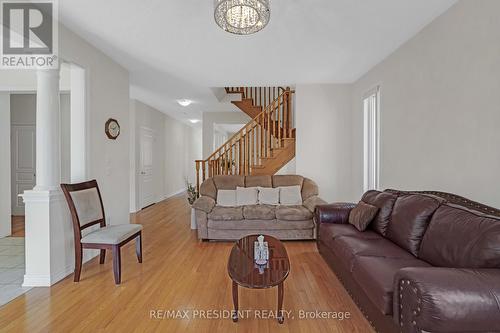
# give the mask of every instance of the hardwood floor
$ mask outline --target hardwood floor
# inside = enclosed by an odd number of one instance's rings
[[[25,237],[25,217],[23,216],[12,216],[11,219],[12,232],[11,236],[14,237]]]
[[[99,265],[97,257],[83,266],[80,283],[74,283],[71,275],[51,288],[35,288],[0,309],[0,332],[213,332],[374,332],[370,326],[318,253],[314,242],[285,242],[291,265],[291,271],[284,288],[284,309],[291,312],[292,318],[286,318],[283,325],[279,325],[275,319],[254,318],[255,312],[249,310],[249,318],[242,318],[234,324],[230,317],[223,319],[200,319],[200,313],[193,319],[194,310],[232,311],[231,281],[228,275],[226,266],[232,243],[228,242],[198,242],[196,232],[189,229],[190,211],[184,198],[177,197],[157,204],[133,216],[133,220],[144,225],[143,237],[144,263],[138,265],[133,244],[124,247],[122,255],[122,285],[114,286],[111,254],[107,254],[105,265]],[[240,287],[240,309],[254,310],[259,309],[275,311],[277,305],[276,288],[264,290],[252,290]],[[350,312],[350,318],[342,320],[330,319],[299,319],[300,310],[311,311]],[[189,319],[160,319],[150,318],[153,310],[188,311]]]

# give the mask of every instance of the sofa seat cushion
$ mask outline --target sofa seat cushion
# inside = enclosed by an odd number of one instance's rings
[[[386,258],[407,259],[415,259],[410,253],[388,240],[382,237],[370,239],[365,239],[357,237],[344,236],[333,239],[331,248],[341,260],[340,264],[343,264],[346,270],[352,271],[354,261],[356,256],[370,256]]]
[[[215,206],[212,211],[208,214],[208,218],[212,220],[225,221],[243,220],[243,207],[229,207]]]
[[[278,206],[276,209],[276,218],[280,220],[289,221],[298,221],[312,219],[312,212],[302,205],[297,205],[293,206]]]
[[[430,267],[430,265],[424,261],[413,258],[408,259],[402,258],[395,258],[372,256],[356,256],[353,264],[352,275],[355,280],[375,306],[385,315],[392,315],[393,311],[393,285],[394,277],[397,271],[403,268],[410,267]]]
[[[207,223],[209,229],[224,230],[261,230],[264,234],[266,230],[301,230],[310,229],[314,228],[314,224],[312,220],[296,221],[265,220],[245,220],[233,221],[211,220],[209,219]]]
[[[377,239],[383,237],[373,231],[369,230],[364,232],[360,232],[353,226],[349,224],[338,224],[322,223],[319,228],[318,237],[323,243],[329,247],[335,238],[346,236],[356,237],[366,239]]]
[[[248,220],[272,220],[276,219],[276,207],[271,205],[249,205],[243,207],[243,217]]]

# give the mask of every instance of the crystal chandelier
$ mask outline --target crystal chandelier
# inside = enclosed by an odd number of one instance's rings
[[[263,29],[268,24],[270,17],[270,0],[214,0],[215,10],[214,15],[216,23],[224,30],[231,33],[242,35],[247,35],[255,33]]]

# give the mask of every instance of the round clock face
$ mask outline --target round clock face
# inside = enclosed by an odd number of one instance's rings
[[[115,139],[119,136],[120,132],[120,126],[116,120],[114,119],[109,119],[107,123],[106,124],[106,132],[107,136],[111,139]]]

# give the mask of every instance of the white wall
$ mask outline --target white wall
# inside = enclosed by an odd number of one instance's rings
[[[362,94],[376,85],[381,85],[381,171],[380,184],[382,188],[441,190],[456,193],[500,208],[500,172],[500,108],[499,104],[500,80],[500,19],[500,2],[493,0],[461,1],[424,29],[412,39],[355,83],[353,93],[353,185],[359,197],[362,185]]]
[[[500,208],[500,193],[496,184],[500,184],[500,129],[500,111],[498,95],[500,90],[500,21],[498,17],[500,2],[493,0],[477,1],[461,1],[425,28],[391,55],[351,85],[298,85],[297,90],[297,172],[318,181],[322,195],[329,201],[346,200],[360,200],[363,184],[363,120],[362,99],[364,94],[379,84],[381,89],[381,188],[391,188],[421,190],[440,190],[456,193]]]
[[[319,186],[320,196],[327,201],[341,201],[352,200],[352,189],[350,180],[351,174],[351,118],[350,114],[351,108],[351,89],[350,85],[330,84],[319,84],[315,85],[297,85],[296,90],[296,130],[297,134],[296,147],[296,173],[314,180]]]
[[[203,158],[206,158],[211,155],[214,151],[213,147],[214,141],[214,124],[246,124],[251,120],[249,116],[242,112],[204,112],[203,115],[202,131],[203,141]]]
[[[134,113],[135,121],[135,156],[134,160],[135,164],[135,188],[131,192],[135,191],[136,201],[134,205],[136,212],[140,207],[140,162],[140,150],[141,128],[151,129],[154,133],[153,152],[153,161],[154,167],[153,171],[154,193],[157,202],[158,202],[164,199],[164,158],[165,142],[164,135],[165,131],[164,124],[164,119],[165,115],[159,111],[139,101],[131,100],[131,107]]]
[[[193,156],[197,154],[191,152],[191,146],[194,146],[192,128],[166,115],[165,116],[165,181],[165,198],[180,193],[186,189],[186,179],[190,177],[195,169],[195,159],[198,159],[202,156]]]
[[[129,223],[129,166],[130,162],[129,147],[129,137],[131,130],[129,123],[129,76],[128,71],[103,53],[66,28],[61,25],[59,32],[60,57],[67,62],[76,64],[85,69],[87,76],[87,107],[89,128],[88,149],[88,178],[95,178],[99,183],[108,219],[111,224]],[[119,121],[121,128],[121,133],[117,140],[109,140],[104,132],[104,124],[110,118],[114,118]]]
[[[9,93],[0,92],[0,142],[3,144],[0,144],[0,238],[11,235],[11,206],[10,202],[11,192],[11,183],[10,134],[10,97]]]

